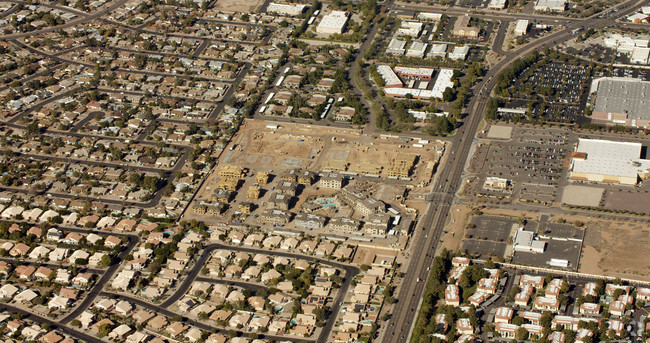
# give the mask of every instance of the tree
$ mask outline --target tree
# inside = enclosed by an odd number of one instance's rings
[[[394,301],[393,295],[394,293],[394,287],[391,285],[387,285],[385,288],[383,293],[385,297],[385,301],[390,304],[392,304]]]
[[[543,315],[540,320],[540,325],[546,328],[550,328],[552,324],[553,314],[549,311],[545,311],[543,314]]]
[[[471,265],[465,269],[461,275],[459,282],[459,286],[464,289],[469,288],[476,284],[481,278],[485,278],[487,276],[487,272],[479,265]]]
[[[526,329],[522,327],[519,327],[517,330],[516,334],[516,338],[518,341],[522,341],[526,339],[528,335],[528,333]]]
[[[486,119],[488,120],[495,121],[498,119],[498,115],[499,99],[497,98],[491,98],[488,102],[486,106]]]
[[[111,257],[108,255],[103,255],[100,261],[100,265],[104,267],[111,265],[112,261]]]
[[[326,313],[324,308],[315,308],[312,312],[316,318],[317,321],[319,322],[323,322],[325,319],[325,315]]]
[[[32,121],[31,123],[27,125],[26,129],[27,129],[28,134],[33,135],[39,133],[40,133],[40,129],[39,125],[37,121]]]
[[[454,92],[452,88],[448,87],[444,90],[443,95],[443,101],[448,102],[450,102],[454,100]]]
[[[101,324],[98,328],[99,333],[99,337],[103,337],[107,335],[111,330],[111,326],[107,323],[103,323],[105,324]]]
[[[598,279],[596,282],[595,292],[599,295],[600,295],[604,294],[605,290],[605,283],[603,279]]]
[[[489,259],[485,262],[484,267],[487,269],[491,269],[495,268],[495,264],[493,260],[492,262],[492,259]]]

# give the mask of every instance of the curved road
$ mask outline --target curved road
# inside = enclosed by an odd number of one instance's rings
[[[207,277],[197,277],[196,280],[197,281],[205,282],[215,284],[221,284],[231,286],[235,286],[239,287],[253,291],[266,290],[269,288],[263,285],[249,282],[232,280],[220,279],[213,278]]]
[[[191,286],[191,285],[197,278],[201,270],[211,256],[213,251],[217,249],[222,249],[257,254],[264,254],[317,262],[344,270],[345,274],[343,278],[343,283],[337,292],[336,296],[332,301],[330,308],[330,313],[326,324],[322,329],[316,342],[325,342],[334,325],[342,303],[354,277],[360,272],[360,269],[354,266],[339,263],[317,257],[279,251],[271,251],[249,247],[234,246],[218,243],[214,243],[206,246],[201,255],[185,278],[179,285],[175,293],[159,305],[164,308],[168,307],[180,299]]]
[[[71,336],[84,342],[95,343],[106,343],[100,339],[60,324],[54,321],[49,318],[38,315],[17,307],[8,304],[0,303],[0,310],[9,312],[14,313],[18,313],[22,314],[24,319],[32,320],[37,323],[45,324],[49,325],[51,329],[58,329],[63,333],[67,335]]]
[[[179,314],[166,309],[161,306],[154,305],[138,298],[117,293],[109,292],[101,292],[102,296],[113,298],[118,298],[126,300],[134,304],[171,318],[179,316]],[[183,322],[208,332],[220,333],[228,336],[229,330],[216,328],[216,327],[193,320],[181,315]],[[309,341],[304,339],[284,336],[279,336],[262,333],[256,333],[259,339],[268,339],[278,341],[302,342]],[[245,335],[244,331],[233,330],[243,335]]]

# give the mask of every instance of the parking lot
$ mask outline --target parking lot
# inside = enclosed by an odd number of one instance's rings
[[[550,259],[563,259],[569,262],[567,269],[577,271],[579,262],[581,247],[585,232],[583,228],[576,227],[572,224],[564,223],[551,222],[549,215],[541,215],[538,221],[527,221],[526,230],[538,233],[537,238],[547,243],[543,253],[515,252],[512,259],[513,263],[543,267],[550,267]]]
[[[579,103],[582,97],[589,88],[591,71],[585,67],[559,62],[552,62],[543,65],[536,69],[528,79],[521,80],[523,84],[531,85],[542,94],[547,102]]]
[[[481,197],[482,201],[503,203],[519,200],[525,202],[551,205],[558,200],[559,191],[566,182],[567,165],[572,149],[573,138],[568,131],[560,129],[543,129],[514,127],[512,134],[512,139],[505,141],[501,139],[496,139],[481,143],[477,148],[470,162],[470,170],[475,173],[479,181],[471,185],[475,195]],[[504,189],[486,189],[483,182],[489,177],[496,177],[508,180],[508,187]]]
[[[598,45],[593,45],[585,49],[580,50],[576,50],[572,48],[567,48],[567,52],[574,54],[581,57],[601,63],[610,63],[616,57],[616,53],[613,49],[605,47]]]
[[[583,238],[586,230],[569,223],[550,222],[550,216],[544,215],[540,216],[539,220],[527,220],[522,223],[517,218],[498,216],[480,215],[471,217],[462,242],[462,249],[469,254],[478,258],[485,258],[490,256],[503,257],[514,263],[525,265],[544,267],[550,267],[549,262],[553,259],[567,260],[569,265],[567,269],[576,271],[578,267]],[[537,233],[536,239],[546,242],[545,252],[541,253],[514,251],[507,246],[512,244],[511,239],[516,229],[523,226],[524,230]]]
[[[470,219],[470,224],[465,233],[465,240],[463,241],[462,248],[471,254],[484,258],[490,256],[503,257],[505,253],[508,239],[513,229],[513,225],[517,224],[517,220],[508,217],[488,216],[475,216]]]
[[[535,103],[535,105],[531,111],[532,119],[541,119],[555,122],[574,123],[580,124],[589,120],[583,115],[584,111],[581,105],[576,105],[557,103],[551,103],[545,104]]]
[[[523,183],[519,191],[519,199],[527,201],[533,201],[546,203],[550,203],[556,200],[557,194],[557,188],[553,185],[548,185],[529,183]]]
[[[502,243],[491,241],[469,240],[465,240],[462,245],[462,249],[466,251],[477,258],[482,258],[484,259],[491,256],[500,257],[504,256],[507,244],[506,242],[502,242]]]
[[[489,0],[461,0],[457,2],[458,7],[459,6],[478,9],[481,8],[487,8],[488,3],[489,5]]]
[[[614,76],[624,77],[628,77],[637,78],[646,81],[650,81],[650,71],[646,69],[642,69],[620,68],[615,68],[612,72]]]
[[[549,263],[551,259],[561,259],[568,260],[569,264],[567,269],[577,271],[579,261],[581,246],[581,242],[567,240],[567,241],[552,239],[554,240],[543,240],[547,243],[544,253],[516,252],[513,255],[512,262],[518,264],[543,267],[550,267]]]
[[[515,138],[508,142],[491,143],[483,171],[486,176],[493,176],[507,179],[520,184],[524,182],[530,187],[536,184],[545,185],[557,185],[562,172],[562,160],[570,154],[570,145],[567,140],[569,134],[565,132],[551,132],[547,130],[525,129],[516,129]],[[545,189],[544,193],[549,193]]]
[[[540,62],[530,67],[522,72],[517,80],[513,82],[509,90],[512,98],[502,107],[513,108],[523,108],[528,110],[529,119],[536,120],[573,123],[582,123],[585,119],[582,109],[588,100],[590,86],[592,78],[592,70],[588,67],[584,67],[576,63],[564,62]],[[522,115],[514,113],[499,113],[501,120],[515,120]]]
[[[568,223],[561,223],[551,222],[549,215],[541,215],[540,220],[538,226],[538,234],[542,236],[546,236],[559,239],[575,239],[582,240],[584,237],[584,229]]]

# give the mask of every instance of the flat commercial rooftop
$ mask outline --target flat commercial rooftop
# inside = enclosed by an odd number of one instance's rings
[[[388,65],[380,65],[376,67],[377,72],[378,72],[384,81],[386,87],[399,87],[403,86],[403,84],[401,80]]]
[[[419,68],[405,67],[397,66],[394,68],[395,72],[400,73],[406,75],[415,76],[423,78],[431,78],[433,77],[434,69],[430,68]]]
[[[585,158],[573,158],[572,163],[572,171],[578,173],[582,173],[623,177],[635,177],[650,167],[650,160],[644,160],[640,159],[642,144],[631,142],[618,142],[605,140],[589,139],[579,139],[575,152],[587,154]]]
[[[333,12],[323,17],[323,18],[320,22],[317,27],[317,32],[331,30],[342,30],[345,26],[348,20],[347,13],[342,11],[333,11]]]
[[[612,77],[608,77],[595,80],[591,90],[597,89],[597,95],[593,112],[610,113],[627,113],[629,119],[637,119],[650,120],[650,82],[634,78]]]

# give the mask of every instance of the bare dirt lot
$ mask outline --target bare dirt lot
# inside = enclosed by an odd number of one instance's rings
[[[564,189],[562,197],[562,202],[566,204],[580,206],[585,206],[598,207],[603,194],[603,188],[590,187],[584,186],[573,185],[569,185]]]
[[[601,228],[595,228],[600,234],[600,239],[597,245],[585,244],[582,254],[581,272],[607,275],[617,277],[628,278],[649,281],[650,277],[650,259],[643,257],[650,242],[650,229],[647,225],[631,223],[599,222]]]
[[[275,169],[284,170],[300,168],[318,172],[330,170],[334,172],[344,171],[361,174],[370,174],[387,178],[387,168],[393,160],[400,158],[414,158],[415,164],[412,170],[411,183],[429,182],[434,168],[442,154],[444,144],[434,142],[418,147],[393,139],[374,138],[360,135],[360,131],[295,124],[283,124],[276,130],[266,128],[267,122],[248,120],[239,134],[233,140],[235,147],[225,153],[220,163],[234,164],[254,170],[264,170]]]
[[[450,211],[452,215],[451,220],[444,229],[445,233],[442,237],[443,243],[439,248],[439,253],[444,248],[450,251],[455,251],[460,248],[460,243],[463,237],[463,233],[467,222],[468,217],[472,209],[468,206],[453,206]]]
[[[619,190],[612,191],[608,190],[606,194],[605,203],[605,208],[608,209],[629,211],[639,213],[648,214],[650,213],[650,209],[648,205],[650,202],[650,194],[643,191],[631,190],[633,191]]]
[[[238,0],[218,0],[213,8],[220,11],[229,12],[238,12],[247,13],[254,12],[263,2],[263,0],[248,0],[244,1]]]
[[[495,125],[491,126],[488,132],[488,138],[495,139],[510,139],[512,136],[513,127],[511,126],[498,125]]]

